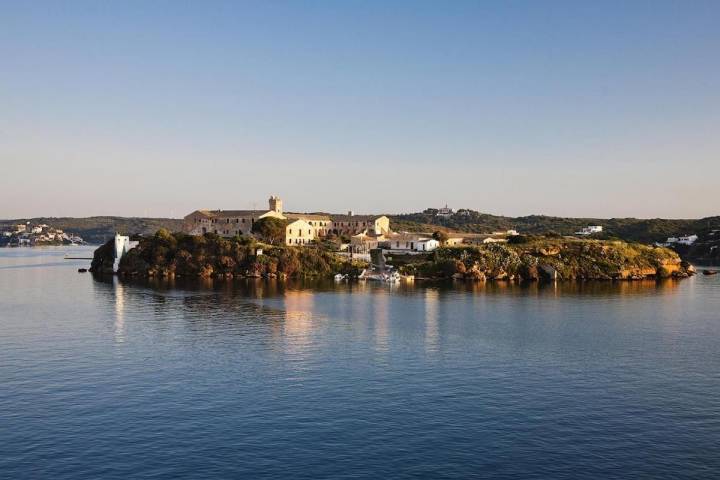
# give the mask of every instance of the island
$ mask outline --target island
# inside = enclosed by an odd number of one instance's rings
[[[430,252],[397,253],[387,254],[386,260],[402,277],[420,279],[447,279],[481,281],[605,280],[635,280],[651,278],[682,278],[695,274],[695,269],[670,248],[616,240],[579,239],[554,235],[515,235],[504,243],[442,245]],[[273,244],[251,235],[239,235],[228,238],[212,233],[194,235],[160,229],[155,235],[136,237],[137,245],[121,257],[116,273],[121,277],[200,278],[281,278],[332,277],[339,274],[348,278],[360,278],[364,270],[371,267],[370,262],[338,249],[338,243],[327,241],[301,246]],[[95,251],[90,271],[98,274],[113,274],[114,244],[111,240]]]

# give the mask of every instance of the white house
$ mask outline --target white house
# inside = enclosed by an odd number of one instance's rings
[[[698,240],[698,236],[693,234],[693,235],[677,237],[669,237],[666,242],[666,245],[669,246],[674,244],[689,245],[693,244]]]
[[[585,235],[585,236],[594,234],[595,233],[599,233],[603,231],[603,227],[601,226],[586,226],[588,227],[584,227],[579,231],[575,232],[576,235]]]
[[[396,233],[386,236],[378,242],[379,247],[392,252],[422,252],[431,251],[439,247],[439,242],[428,235],[415,233],[404,232],[402,233]]]
[[[433,250],[437,249],[440,245],[439,241],[435,239],[424,239],[415,243],[415,250],[421,252],[433,251]]]

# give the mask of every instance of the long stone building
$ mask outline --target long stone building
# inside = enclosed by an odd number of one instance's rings
[[[346,215],[313,214],[284,212],[282,200],[276,196],[271,196],[268,202],[268,210],[197,210],[184,217],[183,230],[187,233],[197,235],[212,233],[226,237],[250,234],[254,223],[262,218],[273,217],[288,221],[285,233],[285,245],[306,245],[320,238],[331,234],[338,235],[356,235],[364,232],[379,235],[390,233],[390,222],[388,217],[383,215],[354,215],[351,211]]]

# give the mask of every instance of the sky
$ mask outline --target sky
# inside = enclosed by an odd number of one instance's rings
[[[720,214],[720,2],[714,1],[400,1],[210,1],[20,2],[0,0],[0,218],[106,215],[180,217],[198,208],[225,209],[264,208],[271,193],[282,196],[286,210],[373,213],[412,212],[445,205],[513,216],[533,214],[592,217],[696,218]]]

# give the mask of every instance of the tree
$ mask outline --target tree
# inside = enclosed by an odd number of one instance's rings
[[[287,225],[287,221],[273,217],[266,217],[258,220],[253,224],[252,231],[268,243],[278,245],[282,244],[285,238],[285,230]]]
[[[433,233],[432,237],[443,245],[448,241],[449,237],[447,233],[448,232],[438,230]]]

